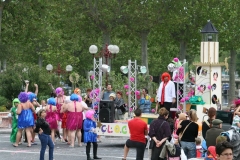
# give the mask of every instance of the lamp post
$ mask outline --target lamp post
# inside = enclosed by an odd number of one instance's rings
[[[115,58],[117,56],[115,55],[119,53],[119,47],[116,45],[110,45],[106,44],[104,48],[98,53],[98,56],[97,54],[98,50],[98,47],[95,45],[91,45],[89,48],[89,52],[94,56],[94,60],[97,57],[99,58],[99,62],[101,61],[102,64],[102,58],[105,58],[105,61],[106,65],[109,65],[109,59]],[[106,86],[108,83],[108,71],[106,74]],[[108,70],[110,71],[110,66]],[[108,66],[104,66],[102,67],[106,67]],[[95,62],[94,63],[95,65]]]
[[[56,68],[55,72],[60,78],[60,75],[66,73],[67,72],[68,73],[72,71],[73,69],[74,68],[70,65],[67,65],[66,67],[66,71],[62,69],[61,68],[60,64],[58,64],[57,69]],[[70,95],[71,92],[71,87],[68,87],[68,84],[64,84],[64,82],[60,82],[61,85],[64,85],[64,89],[65,87],[68,91]],[[49,73],[53,71],[53,66],[50,64],[49,63],[46,67],[46,69]]]
[[[65,73],[65,70],[61,69],[60,63],[58,63],[57,69],[54,71],[56,72],[59,77],[61,73]],[[46,67],[46,69],[49,73],[50,72],[53,70],[53,66],[50,64],[49,63]],[[67,65],[66,68],[66,72],[71,72],[73,68],[71,65]]]

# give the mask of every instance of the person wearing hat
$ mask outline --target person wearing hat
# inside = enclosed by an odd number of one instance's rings
[[[109,96],[109,100],[112,101],[114,101],[116,97],[115,93],[111,93]]]
[[[207,147],[211,146],[215,146],[216,144],[216,139],[220,134],[220,133],[225,131],[222,128],[222,123],[223,121],[219,119],[214,119],[212,122],[212,127],[206,132],[206,136],[205,140],[206,140]]]

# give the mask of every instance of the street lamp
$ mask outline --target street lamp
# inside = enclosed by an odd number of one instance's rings
[[[95,73],[96,70],[103,70],[101,71],[106,72],[106,86],[108,83],[108,74],[110,71],[110,67],[108,65],[108,59],[114,58],[119,52],[119,47],[116,45],[110,45],[106,44],[104,49],[97,54],[98,50],[98,47],[96,45],[92,45],[89,47],[89,51],[94,57],[94,72]],[[104,57],[106,61],[106,64],[102,64],[102,57]],[[99,60],[97,63],[96,58],[97,56],[99,59]],[[96,73],[95,75],[94,73],[94,78],[95,77]],[[99,74],[97,72],[98,76]],[[100,79],[99,80],[100,82]],[[102,82],[101,83],[102,85]],[[94,85],[93,86],[94,88]]]
[[[74,69],[73,68],[71,65],[67,65],[66,67],[66,71],[69,72],[70,72]]]
[[[61,67],[59,62],[57,69],[55,71],[59,77],[61,73],[65,73],[65,72],[62,68],[61,70]],[[50,64],[49,63],[46,67],[46,69],[49,73],[50,72],[53,70],[53,66]],[[70,72],[74,69],[73,68],[71,65],[67,65],[66,68],[66,72]]]
[[[53,70],[53,66],[50,64],[49,63],[46,67],[46,69],[49,73],[50,72]]]

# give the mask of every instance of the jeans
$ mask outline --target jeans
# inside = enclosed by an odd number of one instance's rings
[[[51,135],[47,135],[43,133],[41,134],[39,134],[39,138],[41,143],[40,158],[40,160],[44,160],[45,151],[48,144],[49,148],[49,160],[53,160],[53,155],[54,145],[50,136]]]
[[[184,151],[184,152],[188,159],[192,158],[196,158],[196,146],[195,142],[189,142],[181,141],[180,143],[182,148]]]
[[[126,141],[126,146],[129,148],[136,148],[137,152],[136,156],[136,160],[143,160],[144,156],[145,148],[145,143],[134,141],[133,141],[129,139]]]

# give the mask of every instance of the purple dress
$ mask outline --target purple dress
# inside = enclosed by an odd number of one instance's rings
[[[57,121],[57,113],[55,110],[53,113],[52,109],[52,105],[50,105],[50,111],[47,111],[46,114],[47,114],[46,117],[46,121],[48,122],[51,129],[57,129],[58,128]]]
[[[74,101],[75,112],[68,112],[67,116],[68,115],[67,121],[66,124],[67,122],[66,126],[68,130],[73,130],[82,129],[83,117],[83,113],[81,112],[77,112],[76,109],[76,101]]]

